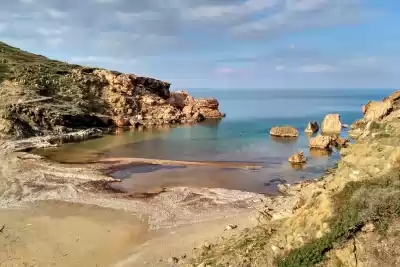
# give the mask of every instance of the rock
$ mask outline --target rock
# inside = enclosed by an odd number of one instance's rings
[[[275,127],[271,128],[270,133],[270,135],[280,137],[298,137],[299,135],[299,133],[297,129],[293,127],[289,126],[282,126],[278,127]]]
[[[218,110],[219,105],[218,101],[214,98],[202,98],[195,100],[194,109],[199,112],[206,118],[221,118],[225,116]]]
[[[390,100],[393,102],[394,102],[400,99],[400,90],[399,90],[395,92],[390,96],[388,97],[386,97],[381,101]]]
[[[326,115],[322,123],[321,129],[323,133],[340,133],[342,126],[342,124],[340,120],[340,115],[338,114],[329,114],[327,115]]]
[[[170,97],[167,101],[167,103],[177,108],[182,109],[188,104],[186,104],[186,100],[189,96],[189,94],[185,91],[177,91],[175,92],[171,92]]]
[[[199,112],[196,112],[191,118],[192,121],[196,122],[200,122],[205,120],[204,116]]]
[[[375,229],[375,227],[373,223],[369,223],[365,225],[364,225],[361,230],[364,232],[373,232]]]
[[[345,129],[349,128],[349,125],[347,124],[343,124],[342,127],[343,128]]]
[[[173,264],[177,264],[179,261],[180,260],[176,257],[172,257],[168,258],[168,263]]]
[[[319,128],[318,122],[314,120],[313,122],[309,122],[305,130],[306,133],[314,133],[318,132]]]
[[[128,118],[120,117],[116,117],[118,118],[113,118],[113,123],[118,127],[124,127],[129,125],[129,120]]]
[[[369,120],[367,121],[381,119],[388,115],[393,109],[393,104],[391,100],[387,99],[388,100],[380,101],[371,101],[366,105],[363,107],[364,113],[364,119]]]
[[[309,147],[312,149],[320,149],[329,150],[331,149],[331,145],[332,139],[330,136],[325,136],[319,135],[315,137],[310,139],[309,142]]]
[[[208,250],[211,249],[211,244],[207,242],[204,242],[203,247],[204,248]]]
[[[307,161],[303,151],[299,151],[301,152],[296,152],[295,154],[290,157],[289,157],[288,161],[293,164],[299,164],[306,163],[306,161]]]
[[[230,224],[226,226],[225,230],[232,230],[237,228],[238,226],[234,224]]]
[[[348,138],[343,138],[339,136],[333,136],[331,139],[331,144],[334,146],[345,147],[350,143],[350,139]]]

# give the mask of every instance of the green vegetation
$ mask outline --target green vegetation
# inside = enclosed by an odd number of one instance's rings
[[[331,249],[336,245],[339,245],[359,231],[366,223],[372,222],[382,234],[387,230],[389,223],[395,216],[400,216],[400,171],[394,171],[384,176],[370,181],[356,182],[351,182],[338,194],[334,198],[336,206],[336,215],[331,222],[332,227],[331,232],[321,238],[316,240],[290,252],[286,257],[278,261],[278,267],[313,266],[321,262],[325,259],[325,253]]]

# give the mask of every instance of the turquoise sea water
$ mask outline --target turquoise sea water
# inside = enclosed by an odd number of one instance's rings
[[[120,178],[127,179],[127,187],[136,188],[149,182],[152,186],[185,186],[190,185],[206,187],[220,187],[267,193],[271,192],[271,186],[276,182],[294,182],[308,178],[314,178],[323,174],[325,168],[333,166],[339,158],[338,151],[323,155],[310,152],[308,148],[308,137],[303,133],[308,121],[317,120],[320,124],[327,113],[339,113],[343,123],[349,124],[362,117],[361,107],[370,100],[379,100],[392,93],[393,90],[364,89],[308,90],[300,89],[280,90],[188,90],[194,97],[214,97],[218,99],[221,111],[227,114],[226,118],[219,120],[213,120],[189,127],[183,126],[163,130],[153,129],[142,132],[130,131],[122,134],[70,145],[51,151],[51,155],[64,154],[71,158],[73,153],[77,154],[83,151],[100,151],[105,157],[133,157],[184,160],[225,161],[250,161],[259,162],[264,168],[259,171],[249,171],[201,167],[165,170],[158,168],[147,169],[153,172],[152,178],[138,179],[138,169],[128,169],[115,175]],[[297,139],[287,140],[272,138],[269,134],[270,127],[280,125],[291,125],[299,129],[301,135]],[[308,158],[308,163],[301,169],[295,169],[286,161],[290,155],[302,149]],[[342,130],[342,136],[347,136],[347,130]]]

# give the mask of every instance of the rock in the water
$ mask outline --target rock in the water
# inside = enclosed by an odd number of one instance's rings
[[[312,149],[319,149],[330,150],[331,148],[332,138],[329,136],[325,136],[319,135],[315,137],[310,139],[309,143],[309,147]]]
[[[345,129],[349,128],[349,125],[347,124],[343,124],[342,127],[343,128]]]
[[[314,133],[318,132],[319,128],[318,122],[314,120],[313,122],[309,122],[305,130],[306,133]]]
[[[299,133],[297,129],[293,127],[289,126],[282,126],[278,127],[275,127],[271,128],[270,133],[270,135],[280,137],[298,137],[299,135]]]
[[[393,108],[393,104],[391,100],[387,99],[388,100],[380,101],[371,101],[366,105],[363,108],[364,114],[364,118],[367,120],[374,120],[381,119],[387,115],[391,112]]]
[[[339,136],[333,136],[331,139],[331,145],[341,147],[345,147],[350,143],[350,139],[348,138],[343,138]]]
[[[303,151],[302,151],[295,153],[295,154],[290,157],[289,157],[288,161],[293,164],[299,164],[306,163],[306,161],[307,161]]]
[[[219,105],[218,101],[214,98],[200,98],[195,101],[195,109],[199,112],[206,118],[221,118],[225,116],[218,110]]]
[[[321,129],[323,133],[340,133],[342,126],[342,125],[339,114],[329,114],[325,116],[325,117],[322,124]]]

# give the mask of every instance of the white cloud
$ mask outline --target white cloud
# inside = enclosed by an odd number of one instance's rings
[[[366,18],[369,14],[362,9],[357,0],[287,0],[286,6],[278,11],[254,20],[245,21],[239,25],[232,27],[231,32],[236,35],[241,36],[253,37],[281,35],[290,32],[329,27],[337,25],[358,23]]]
[[[46,10],[47,14],[54,18],[58,19],[65,18],[68,14],[69,13],[65,12],[55,9],[51,8]]]
[[[67,28],[65,27],[56,29],[45,28],[41,28],[37,29],[37,31],[40,35],[47,36],[61,35],[62,34],[66,31]]]
[[[118,11],[117,10],[116,15],[117,20],[125,24],[128,24],[140,21],[147,20],[156,20],[160,18],[160,13],[152,11],[136,12],[130,13],[132,12],[122,12]]]
[[[247,0],[246,2],[239,4],[217,5],[206,5],[182,10],[182,15],[185,19],[190,20],[196,20],[219,19],[223,20],[229,17],[238,19],[244,16],[249,15],[253,13],[260,12],[269,8],[276,6],[278,2],[277,0]]]
[[[303,12],[306,11],[311,11],[320,9],[334,2],[339,2],[336,0],[309,0],[287,0],[286,5],[286,6],[288,10],[299,11]]]
[[[301,72],[310,73],[328,73],[337,71],[336,67],[332,66],[334,65],[326,64],[314,64],[310,65],[304,65],[298,68],[297,71]]]
[[[285,70],[286,67],[283,65],[279,65],[275,66],[275,68],[276,71],[281,71]]]
[[[20,0],[21,3],[30,4],[34,2],[34,0]]]

